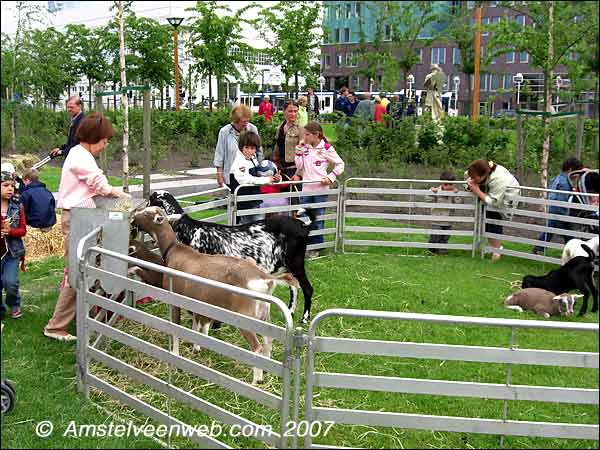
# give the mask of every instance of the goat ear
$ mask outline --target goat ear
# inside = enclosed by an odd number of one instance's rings
[[[574,294],[572,295],[574,299],[581,298],[585,297],[584,296],[583,294]]]
[[[171,223],[177,222],[177,221],[181,220],[181,219],[183,215],[181,214],[171,214],[166,217],[168,217],[168,221]]]

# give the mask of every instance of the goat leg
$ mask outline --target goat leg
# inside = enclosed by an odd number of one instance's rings
[[[255,333],[247,330],[240,330],[242,334],[248,343],[252,352],[259,354],[263,354],[263,347],[261,346]],[[253,379],[252,384],[255,385],[263,382],[263,369],[255,367],[253,369]]]

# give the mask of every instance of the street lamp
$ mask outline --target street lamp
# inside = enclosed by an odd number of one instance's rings
[[[371,77],[369,80],[369,91],[372,92],[374,81],[375,80]]]
[[[180,26],[184,19],[179,17],[169,17],[167,19],[169,23],[174,29],[173,33],[174,43],[174,51],[175,79],[175,101],[176,111],[179,111],[180,96],[179,93],[179,81],[178,58],[178,27]]]
[[[522,73],[517,73],[513,78],[513,83],[517,85],[517,106],[519,106],[520,102],[520,87],[523,82],[524,78]]]
[[[407,81],[409,86],[409,90],[407,98],[408,99],[412,98],[412,87],[415,81],[415,79],[414,75],[410,74],[407,77]]]
[[[563,81],[560,75],[557,75],[556,79],[557,95],[557,101],[556,99],[557,105],[557,112],[558,112],[559,94],[560,88],[562,87]]]
[[[454,85],[455,105],[456,114],[458,117],[458,95],[460,82],[460,78],[457,74],[453,79]]]

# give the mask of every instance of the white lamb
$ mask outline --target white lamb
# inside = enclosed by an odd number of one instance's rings
[[[578,239],[572,239],[564,246],[562,255],[561,260],[561,265],[565,265],[568,261],[577,256],[588,256],[587,252],[582,248],[582,244],[587,244],[597,257],[599,254],[599,237],[597,236],[587,241],[585,241]]]

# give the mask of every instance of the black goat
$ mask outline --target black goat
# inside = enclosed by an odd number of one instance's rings
[[[585,244],[582,244],[582,248],[588,253],[588,257],[582,256],[576,256],[558,269],[554,270],[543,276],[536,276],[528,275],[523,278],[522,283],[522,288],[541,288],[559,295],[577,289],[584,295],[581,308],[578,315],[580,316],[586,313],[590,292],[592,293],[593,301],[592,313],[596,313],[598,309],[598,291],[594,285],[593,278],[593,263],[595,256],[594,252]]]
[[[311,302],[313,290],[305,271],[305,255],[310,227],[315,221],[314,211],[305,210],[310,220],[307,224],[300,220],[281,215],[277,215],[263,220],[236,226],[230,226],[195,220],[187,216],[175,198],[168,191],[156,191],[151,194],[148,205],[162,207],[170,217],[171,223],[179,241],[205,254],[230,256],[255,259],[257,265],[268,273],[289,272],[299,281],[304,297],[304,310],[301,322],[307,323],[310,317]],[[290,311],[294,312],[297,300],[296,295],[290,290],[291,296],[289,304]]]

